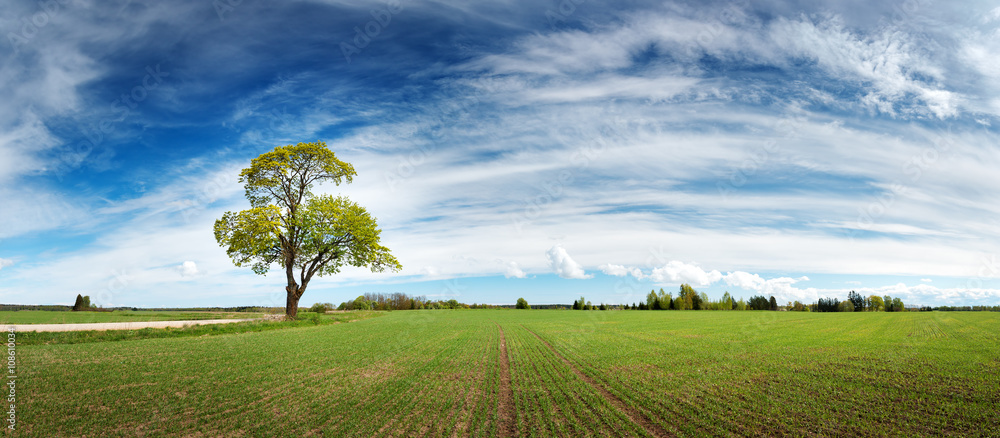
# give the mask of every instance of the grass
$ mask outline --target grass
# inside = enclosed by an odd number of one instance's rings
[[[69,344],[18,346],[18,427],[22,436],[501,436],[509,431],[518,436],[727,435],[750,436],[989,436],[1000,408],[1000,314],[971,312],[818,314],[781,312],[531,311],[476,310],[468,311],[399,311],[346,324],[307,324],[280,330]],[[502,344],[506,347],[510,370],[501,365]],[[17,340],[26,342],[34,334],[22,333]]]
[[[148,321],[223,319],[246,319],[264,317],[264,313],[234,312],[182,311],[128,311],[98,312],[82,311],[78,312],[66,311],[47,311],[24,310],[20,311],[0,311],[0,325],[23,324],[52,324],[85,323],[125,322]]]

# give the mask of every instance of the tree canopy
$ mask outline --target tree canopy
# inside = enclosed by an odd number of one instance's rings
[[[518,299],[515,306],[516,309],[529,309],[531,308],[527,301],[522,297],[523,298],[518,298]]]
[[[265,275],[275,263],[284,268],[287,284],[286,316],[295,317],[299,300],[313,277],[336,274],[345,266],[368,267],[374,272],[401,269],[401,264],[380,241],[380,230],[374,217],[358,204],[343,196],[315,195],[312,191],[316,184],[351,182],[356,173],[352,165],[338,159],[323,141],[278,147],[251,160],[251,166],[241,171],[239,181],[244,184],[246,197],[252,208],[237,212],[227,212],[215,222],[214,231],[217,242],[223,247],[236,266],[249,266],[257,274]]]

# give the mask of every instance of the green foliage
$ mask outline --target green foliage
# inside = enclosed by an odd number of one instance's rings
[[[316,183],[331,182],[339,186],[342,182],[350,183],[356,174],[352,165],[338,159],[324,142],[318,142],[276,147],[274,150],[263,154],[251,161],[251,166],[241,172],[239,182],[244,183],[246,196],[253,207],[264,207],[275,204],[284,209],[291,210],[292,216],[302,201],[312,197],[312,189]]]
[[[657,296],[655,291],[651,290],[647,296],[646,301],[646,305],[648,309],[654,310],[658,310],[660,309]]]
[[[848,300],[855,308],[851,311],[856,311],[860,312],[865,310],[866,305],[866,301],[861,295],[856,292],[852,290],[848,295]]]
[[[840,309],[840,303],[839,299],[833,298],[819,298],[815,309],[819,312],[838,312]]]
[[[673,300],[673,310],[688,310],[695,309],[695,305],[700,303],[700,297],[696,291],[688,284],[682,284],[679,289],[679,293],[677,298]]]
[[[515,306],[516,309],[529,309],[531,308],[527,301],[523,298],[518,298],[518,299]]]
[[[659,309],[664,310],[669,310],[671,307],[673,299],[672,294],[667,293],[663,288],[660,288],[658,292],[657,299],[657,304]]]
[[[371,310],[371,305],[369,301],[363,296],[359,296],[349,305],[348,310]]]
[[[84,309],[83,300],[82,294],[78,294],[72,309],[74,311],[80,311]]]
[[[278,147],[250,161],[252,165],[239,174],[252,208],[238,212],[226,212],[214,225],[215,239],[237,267],[248,266],[257,274],[265,275],[274,263],[284,267],[288,283],[287,291],[290,301],[286,311],[290,317],[295,315],[298,301],[313,277],[336,274],[345,266],[366,267],[375,272],[401,269],[401,264],[380,241],[380,230],[375,219],[364,208],[342,196],[314,195],[311,191],[316,184],[351,182],[355,172],[353,166],[338,159],[323,142]]]
[[[885,297],[886,307],[886,312],[898,312],[905,311],[904,303],[902,302],[901,298],[897,297],[889,299],[891,297],[887,296]]]
[[[754,296],[749,300],[748,305],[749,310],[770,310],[770,301],[766,297],[757,295],[759,296]]]
[[[327,311],[332,310],[332,305],[328,303],[316,303],[308,310],[311,312],[319,313],[321,314]]]
[[[868,297],[869,303],[869,310],[874,311],[881,311],[885,310],[883,298],[876,295],[872,295]]]
[[[707,310],[711,309],[711,303],[709,298],[707,294],[702,292],[697,295],[698,299],[695,305],[695,310]]]

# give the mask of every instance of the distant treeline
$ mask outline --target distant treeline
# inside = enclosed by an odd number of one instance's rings
[[[341,303],[336,309],[341,310],[409,310],[432,309],[479,309],[500,308],[504,306],[475,303],[471,304],[461,303],[455,299],[445,300],[429,300],[424,296],[412,296],[398,292],[396,293],[365,293],[354,300]],[[333,310],[334,306],[330,303],[316,303],[309,311]]]
[[[55,305],[31,305],[9,304],[0,304],[0,311],[18,311],[27,310],[58,311],[71,311],[73,306]]]
[[[806,304],[799,301],[789,302],[785,305],[779,306],[775,297],[753,296],[747,301],[741,297],[738,301],[726,291],[720,300],[712,300],[703,292],[699,293],[688,284],[682,284],[676,297],[662,289],[650,291],[645,302],[629,304],[594,304],[582,297],[574,302],[571,308],[575,310],[753,310],[827,312],[883,311],[890,312],[913,311],[1000,311],[1000,306],[972,306],[956,307],[946,306],[934,307],[906,308],[901,298],[897,297],[872,295],[865,298],[853,290],[849,293],[848,300],[842,302],[836,298],[820,298],[816,303]]]
[[[922,311],[984,311],[1000,312],[1000,306],[946,306],[932,307],[926,306],[919,309]]]

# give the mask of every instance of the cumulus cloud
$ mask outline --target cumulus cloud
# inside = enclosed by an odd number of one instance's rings
[[[818,298],[818,293],[816,289],[800,289],[792,286],[799,282],[807,281],[810,279],[805,276],[797,278],[781,277],[769,279],[765,279],[757,274],[751,274],[747,272],[739,271],[727,273],[724,277],[725,283],[728,285],[754,291],[765,296],[773,296],[780,301],[788,301],[797,300],[809,302]]]
[[[631,275],[640,280],[649,279],[655,282],[666,283],[686,283],[696,286],[710,286],[721,281],[728,285],[768,296],[774,295],[779,301],[801,300],[809,302],[814,301],[818,298],[818,291],[813,288],[802,289],[796,288],[794,284],[810,280],[805,276],[796,278],[784,277],[766,279],[757,274],[741,271],[730,272],[724,275],[719,270],[712,270],[708,271],[696,265],[677,261],[671,261],[660,267],[654,268],[649,275],[645,275],[639,268],[628,267],[621,265],[609,264],[601,265],[600,269],[604,274],[622,277],[627,275]]]
[[[14,260],[0,258],[0,269],[2,269],[5,267],[10,266],[14,264]]]
[[[628,275],[631,275],[638,279],[642,279],[646,277],[639,268],[632,268],[621,265],[605,264],[598,267],[604,274],[621,277]]]
[[[913,286],[909,286],[904,283],[874,288],[862,288],[857,291],[865,296],[874,295],[882,296],[887,295],[901,298],[907,306],[935,303],[949,305],[962,305],[985,304],[994,305],[1000,297],[1000,290],[996,289],[972,288],[950,288],[944,289],[926,284],[920,284]]]
[[[740,271],[728,273],[724,278],[727,285],[750,290],[758,290],[762,288],[766,281],[758,275]]]
[[[513,261],[509,261],[511,262],[506,263],[506,268],[504,274],[505,278],[525,278],[526,276],[525,272],[521,269],[517,263]]]
[[[687,283],[700,286],[706,286],[716,282],[722,279],[722,274],[718,270],[706,271],[695,265],[677,261],[671,261],[662,267],[654,268],[649,276],[653,280],[659,282],[682,283]]]
[[[192,277],[200,273],[196,263],[192,261],[186,261],[177,267],[182,277]]]
[[[562,247],[557,245],[549,249],[546,254],[548,260],[550,265],[551,269],[561,277],[569,279],[585,279],[592,278],[592,275],[586,274],[582,266],[571,258],[567,251]]]
[[[929,283],[933,281],[932,279],[924,278],[919,280],[922,282]]]

